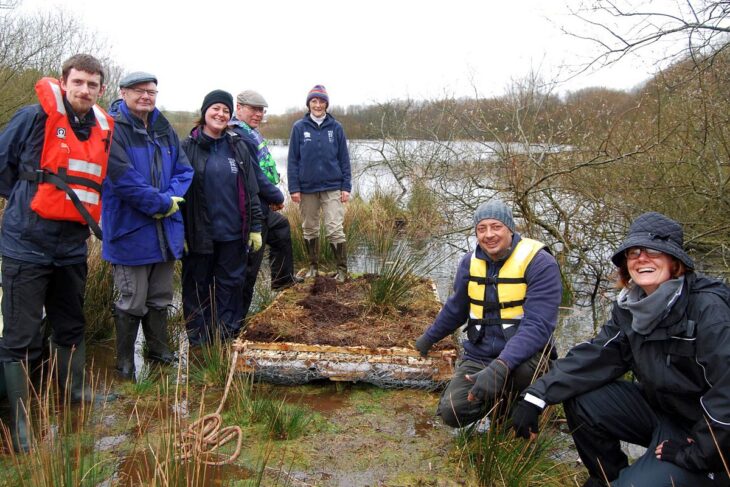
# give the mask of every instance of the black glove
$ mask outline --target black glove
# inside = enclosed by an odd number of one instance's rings
[[[509,374],[509,368],[505,362],[499,359],[495,359],[484,369],[477,374],[465,376],[468,381],[474,382],[474,386],[470,390],[468,396],[469,401],[478,401],[493,400],[500,395],[506,383],[507,378]]]
[[[429,351],[432,348],[433,344],[429,338],[424,334],[417,339],[415,343],[415,347],[423,358],[426,358]]]
[[[671,462],[681,467],[693,471],[697,469],[694,468],[685,461],[687,457],[688,450],[694,446],[694,443],[688,439],[686,443],[679,441],[669,439],[671,440],[666,440],[660,443],[661,449],[661,454],[656,453],[656,456],[659,460]]]
[[[529,439],[531,433],[536,433],[539,431],[538,422],[538,418],[542,411],[540,407],[524,400],[519,401],[512,415],[513,427],[517,436],[522,438]]]

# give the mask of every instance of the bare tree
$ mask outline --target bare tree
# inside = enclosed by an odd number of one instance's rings
[[[33,87],[36,81],[43,76],[59,76],[62,61],[71,55],[81,52],[88,52],[103,60],[109,58],[107,46],[102,39],[85,28],[81,22],[60,10],[52,12],[24,15],[10,10],[0,14],[0,126],[4,125],[18,108],[34,101],[35,97]]]
[[[658,60],[670,63],[689,57],[704,62],[708,60],[708,55],[714,55],[727,48],[730,29],[730,2],[701,0],[646,1],[640,2],[625,0],[597,0],[581,3],[580,7],[571,12],[588,28],[584,33],[563,29],[570,35],[596,43],[600,49],[600,54],[583,69],[615,62],[634,52],[651,47],[663,47],[663,53]]]

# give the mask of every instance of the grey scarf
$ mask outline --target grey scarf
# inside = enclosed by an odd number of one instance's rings
[[[632,282],[621,291],[617,299],[618,306],[631,312],[632,316],[632,329],[642,335],[649,335],[667,315],[681,294],[683,288],[684,276],[674,279],[663,282],[651,295],[646,295],[643,289]]]

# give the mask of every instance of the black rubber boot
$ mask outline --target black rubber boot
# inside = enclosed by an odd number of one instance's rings
[[[315,278],[318,274],[319,241],[318,237],[313,239],[305,239],[305,243],[310,264],[309,269],[305,276],[307,278]]]
[[[333,252],[335,256],[337,268],[336,280],[340,283],[344,283],[347,279],[347,247],[345,242],[334,244],[330,244],[332,248]]]
[[[29,413],[28,409],[30,400],[28,377],[25,368],[21,362],[5,362],[3,373],[6,387],[6,391],[11,412],[11,434],[13,446],[16,452],[26,452],[30,450],[29,433]]]
[[[115,312],[116,336],[116,369],[121,378],[127,380],[134,380],[135,376],[134,353],[134,348],[139,326],[140,318],[117,309]]]
[[[85,379],[85,342],[83,341],[76,347],[63,347],[52,344],[52,352],[57,356],[58,374],[59,385],[67,396],[71,403],[87,402],[93,402],[99,404],[117,399],[115,394],[98,394],[93,392],[89,384]]]
[[[169,348],[168,332],[167,328],[168,322],[168,313],[167,308],[161,309],[150,308],[147,313],[142,319],[142,325],[147,345],[147,359],[166,365],[173,365],[177,363],[177,359]]]

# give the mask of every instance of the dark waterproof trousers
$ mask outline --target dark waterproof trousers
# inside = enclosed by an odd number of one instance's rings
[[[654,453],[656,446],[664,440],[672,439],[682,443],[686,442],[692,425],[680,425],[678,419],[659,414],[650,407],[637,384],[624,381],[617,381],[564,402],[566,418],[579,454],[592,477],[610,480],[613,487],[649,486],[656,487],[695,487],[728,485],[717,476],[717,480],[710,479],[707,473],[690,472],[670,462],[658,460]],[[646,452],[629,467],[627,455],[621,450],[620,440],[646,447]]]
[[[264,256],[265,245],[269,245],[269,256],[271,272],[271,285],[274,290],[292,283],[294,274],[290,223],[280,212],[269,211],[267,218],[262,227],[262,248],[257,252],[249,253],[245,283],[243,293],[244,316],[248,313],[253,297],[255,284]]]
[[[475,375],[486,367],[488,363],[484,364],[465,359],[461,359],[457,362],[454,374],[449,384],[442,394],[437,411],[446,425],[456,428],[465,427],[472,423],[481,419],[491,411],[494,405],[489,401],[467,401],[468,392],[475,385],[466,379],[466,375]],[[508,412],[507,408],[510,398],[514,399],[526,388],[531,384],[537,367],[539,363],[539,354],[522,364],[509,374],[505,390],[505,396],[496,411],[500,414],[504,414]]]
[[[43,265],[22,261],[3,256],[2,261],[2,283],[3,287],[2,308],[4,326],[0,343],[0,362],[8,362],[28,360],[32,362],[40,358],[43,351],[43,337],[41,331],[44,309],[52,331],[52,341],[60,347],[70,347],[79,345],[84,337],[85,322],[83,310],[87,268],[86,262],[63,266]]]
[[[182,298],[188,336],[191,345],[200,345],[208,342],[217,335],[224,340],[235,338],[242,327],[244,312],[241,299],[246,274],[247,248],[241,239],[225,242],[214,242],[214,250],[212,254],[189,253],[182,260]]]

